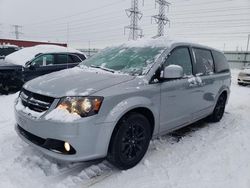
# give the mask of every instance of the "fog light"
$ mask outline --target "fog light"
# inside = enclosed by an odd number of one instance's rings
[[[71,148],[70,149],[70,144],[67,142],[65,142],[64,145],[65,150],[68,152],[69,152]]]

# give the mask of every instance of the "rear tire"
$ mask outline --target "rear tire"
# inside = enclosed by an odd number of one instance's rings
[[[209,121],[212,122],[219,122],[222,118],[224,114],[227,98],[226,94],[221,94],[218,99],[215,107],[213,112],[208,118]]]
[[[120,169],[125,170],[133,167],[139,163],[144,156],[148,148],[150,142],[151,136],[151,127],[150,123],[146,117],[141,114],[137,113],[130,113],[122,118],[117,125],[118,126],[114,133],[113,133],[109,149],[108,156],[108,161],[115,166]]]

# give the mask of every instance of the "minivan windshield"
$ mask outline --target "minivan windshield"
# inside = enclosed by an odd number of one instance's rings
[[[155,61],[163,51],[165,49],[162,47],[129,47],[122,45],[124,46],[114,47],[110,47],[103,50],[97,54],[86,60],[82,63],[79,66],[83,68],[87,66],[87,67],[98,68],[108,71],[113,72],[118,72],[133,75],[145,75],[149,70],[152,66]]]

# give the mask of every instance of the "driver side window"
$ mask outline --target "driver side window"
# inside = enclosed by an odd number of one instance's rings
[[[191,57],[189,51],[190,50],[186,47],[179,47],[175,49],[170,53],[170,56],[169,56],[164,64],[164,67],[171,65],[178,65],[182,67],[184,72],[184,74],[185,76],[192,75],[192,66]]]
[[[45,54],[47,55],[42,55],[35,59],[31,64],[32,65],[38,67],[46,66],[50,65],[54,65],[55,64],[54,60],[54,56],[50,54]]]

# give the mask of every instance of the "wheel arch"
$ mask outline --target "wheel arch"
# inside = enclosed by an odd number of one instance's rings
[[[216,103],[219,97],[219,96],[224,95],[226,95],[227,103],[229,98],[230,93],[230,89],[227,87],[222,87],[218,93],[218,95],[216,97],[216,102],[214,103]]]
[[[116,123],[114,128],[112,132],[108,147],[108,152],[110,151],[111,147],[111,143],[113,142],[114,136],[118,130],[119,128],[119,123],[122,119],[123,118],[132,113],[138,113],[144,115],[148,120],[150,124],[151,130],[151,136],[152,138],[155,128],[155,118],[153,113],[149,108],[145,107],[136,107],[134,108],[129,110],[123,113],[123,114],[120,118]]]

